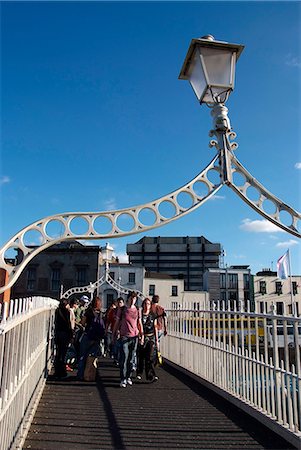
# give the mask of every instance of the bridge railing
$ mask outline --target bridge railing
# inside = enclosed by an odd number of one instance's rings
[[[44,387],[47,373],[50,367],[53,350],[54,311],[59,303],[54,299],[39,297],[20,299],[1,305],[0,314],[0,450],[6,450],[12,448],[21,448],[22,438],[26,429],[30,424],[30,420]]]
[[[301,449],[301,381],[300,358],[301,334],[301,317],[279,316],[273,310],[270,314],[247,311],[236,311],[215,306],[215,309],[194,309],[187,303],[182,309],[168,311],[168,334],[162,341],[161,350],[164,357],[201,378],[203,382],[250,414],[257,418]]]

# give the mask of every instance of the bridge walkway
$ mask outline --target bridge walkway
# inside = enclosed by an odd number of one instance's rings
[[[158,369],[159,381],[155,383],[137,382],[125,389],[119,388],[119,372],[109,359],[103,359],[98,372],[98,379],[96,383],[78,382],[73,374],[63,381],[53,380],[49,377],[24,445],[23,449],[40,449],[80,450],[87,449],[101,450],[109,449],[128,450],[147,449],[180,449],[221,450],[278,449],[284,450],[294,448],[261,424],[204,387],[186,374],[165,363],[162,368]]]

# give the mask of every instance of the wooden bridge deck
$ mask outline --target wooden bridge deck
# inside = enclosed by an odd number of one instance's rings
[[[125,389],[119,388],[119,373],[110,360],[104,358],[99,369],[97,383],[78,382],[73,374],[63,381],[48,380],[23,449],[44,449],[73,450],[92,449],[96,450],[109,449],[132,450],[143,449],[238,449],[289,449],[294,448],[256,421],[205,388],[199,383],[168,365],[158,370],[159,379],[158,383],[137,382]]]

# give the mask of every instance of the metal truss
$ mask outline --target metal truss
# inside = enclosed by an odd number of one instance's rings
[[[88,293],[92,295],[96,289],[104,284],[108,284],[115,290],[122,294],[128,294],[131,290],[126,288],[120,284],[115,281],[109,274],[106,269],[106,273],[95,282],[85,286],[77,287],[73,287],[68,290],[62,294],[61,299],[68,299],[71,295]],[[138,298],[139,298],[143,301],[145,297],[142,292],[136,290]]]
[[[185,185],[171,193],[145,204],[128,208],[110,211],[66,213],[50,216],[37,221],[26,227],[9,240],[0,251],[0,267],[6,270],[9,276],[8,284],[0,288],[0,293],[11,287],[16,281],[26,266],[37,254],[56,243],[67,240],[117,238],[148,231],[174,221],[196,209],[219,191],[223,185],[227,185],[249,205],[266,219],[294,236],[301,237],[301,214],[272,194],[247,171],[234,155],[234,151],[239,146],[232,140],[237,136],[231,130],[230,121],[227,114],[229,110],[222,104],[218,103],[212,109],[214,128],[209,134],[217,139],[210,141],[210,146],[216,148],[217,154],[205,169]],[[16,265],[8,264],[6,257],[10,249],[17,249],[22,258],[19,258]],[[26,244],[27,236],[33,231],[41,243],[36,248]],[[77,235],[73,230],[78,220],[85,224],[86,232]],[[52,224],[59,226],[60,232],[52,236],[51,231]],[[211,180],[211,173],[219,175],[219,183]],[[171,210],[167,215],[165,211],[167,207]]]

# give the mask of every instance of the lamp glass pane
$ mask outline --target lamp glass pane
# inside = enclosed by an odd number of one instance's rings
[[[207,73],[210,85],[215,85],[232,86],[233,79],[233,74],[231,74],[231,61],[233,52],[232,50],[228,50],[213,48],[201,48],[200,51],[204,59],[205,68]]]
[[[194,54],[192,60],[190,64],[188,75],[188,78],[193,89],[198,99],[200,100],[203,93],[207,85],[205,77],[200,58],[200,55],[198,49],[194,52]]]

